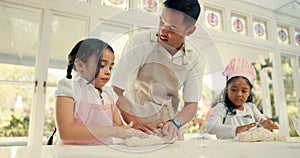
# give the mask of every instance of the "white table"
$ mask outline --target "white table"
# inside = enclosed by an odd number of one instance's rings
[[[60,145],[46,146],[42,146],[40,150],[40,156],[32,151],[30,147],[22,146],[0,147],[0,158],[31,158],[35,157],[52,158],[63,158],[67,157],[78,158],[147,158],[219,158],[270,158],[300,158],[300,137],[297,138],[290,138],[285,142],[261,142],[249,143],[237,142],[233,140],[199,140],[181,141],[177,141],[173,144],[156,146],[140,147],[127,147],[122,145],[98,146],[76,146],[70,145],[66,146]]]

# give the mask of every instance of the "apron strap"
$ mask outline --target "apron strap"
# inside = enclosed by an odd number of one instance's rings
[[[57,130],[56,126],[53,132],[49,138],[46,143],[46,145],[53,145],[53,138]]]

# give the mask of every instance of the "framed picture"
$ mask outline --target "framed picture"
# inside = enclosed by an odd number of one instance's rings
[[[253,22],[253,29],[254,37],[258,39],[262,39],[266,40],[268,39],[267,36],[268,38],[267,33],[268,33],[267,28],[267,23],[264,21],[256,19],[254,19]]]
[[[204,13],[205,11],[205,23],[207,28],[216,29],[214,30],[222,31],[222,11],[220,10],[206,7]]]
[[[120,8],[128,10],[129,8],[129,0],[102,0],[102,1],[101,5],[106,6],[108,6]]]
[[[139,0],[139,5],[138,3],[140,11],[146,13],[159,14],[159,13],[161,10],[163,4],[163,0]]]
[[[247,35],[247,20],[245,16],[240,15],[236,14],[232,14],[231,16],[232,30],[233,33],[239,33],[237,34]]]
[[[279,43],[282,44],[290,44],[290,40],[288,27],[280,25],[278,25],[277,32],[277,38]]]
[[[78,0],[76,1],[83,2],[88,2],[88,0]]]

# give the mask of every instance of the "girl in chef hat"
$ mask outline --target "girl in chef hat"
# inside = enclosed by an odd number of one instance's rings
[[[221,101],[216,104],[213,108],[209,118],[207,126],[207,130],[209,134],[214,134],[220,139],[229,139],[234,138],[237,134],[248,130],[256,127],[258,124],[263,127],[269,130],[278,129],[278,127],[275,123],[270,120],[267,120],[263,114],[259,111],[254,103],[253,104],[254,95],[252,92],[253,87],[252,82],[256,75],[255,69],[249,61],[245,59],[239,58],[233,58],[228,65],[224,68],[223,74],[226,78],[226,86],[223,93]]]

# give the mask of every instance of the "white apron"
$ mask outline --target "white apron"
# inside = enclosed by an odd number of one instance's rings
[[[187,75],[186,69],[186,65],[183,66],[172,63],[169,58],[160,51],[167,51],[160,44],[156,44],[155,47],[146,60],[145,64],[140,67],[136,80],[132,83],[135,85],[126,93],[126,97],[130,104],[133,114],[140,118],[141,121],[146,122],[153,122],[157,123],[163,121],[167,121],[174,118],[176,113],[178,112],[178,105],[179,101],[178,96],[178,92],[182,85],[179,81],[184,81]]]

